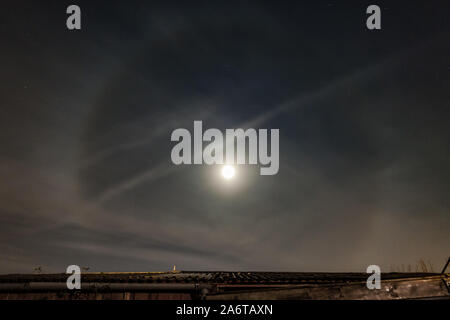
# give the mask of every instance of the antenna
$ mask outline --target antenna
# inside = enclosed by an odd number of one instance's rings
[[[450,255],[441,273],[444,274],[450,262]]]

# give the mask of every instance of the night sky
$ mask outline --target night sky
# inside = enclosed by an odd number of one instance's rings
[[[172,269],[193,270],[365,271],[368,265],[378,264],[384,272],[410,266],[415,271],[418,259],[425,259],[439,272],[450,253],[450,125],[450,1],[396,1],[389,4],[381,1],[258,1],[185,1],[181,2],[125,1],[19,1],[1,3],[0,22],[0,273],[30,273],[40,265],[44,272],[64,272],[68,264],[90,267],[90,271],[164,271]],[[193,120],[202,120],[205,128],[280,128],[280,170],[276,176],[260,176],[258,166],[241,165],[232,181],[222,179],[219,166],[194,165],[176,166],[171,162],[171,132],[179,127],[193,130]],[[70,32],[66,27],[66,7],[72,3],[82,7],[82,30]],[[382,9],[382,29],[371,31],[366,28],[366,7],[377,3]]]

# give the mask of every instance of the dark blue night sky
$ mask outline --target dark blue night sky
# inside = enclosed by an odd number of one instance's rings
[[[167,271],[174,265],[185,270],[364,271],[368,265],[379,264],[384,272],[411,265],[414,272],[419,258],[430,262],[438,272],[450,252],[449,171],[450,31],[448,1],[393,2],[376,1],[382,11],[382,30],[369,31],[366,27],[366,7],[373,2],[302,1],[186,1],[180,2],[126,1],[18,1],[2,4],[0,19],[0,273],[30,272],[39,265],[45,271],[63,271],[70,264],[90,267],[92,271]],[[217,166],[174,166],[170,159],[172,130],[179,128],[192,129],[194,120],[202,120],[205,127],[222,129],[244,127],[280,129],[280,172],[273,176],[260,176],[258,166],[238,165],[236,179],[230,183],[221,179]],[[74,2],[82,9],[82,30],[69,32],[66,27],[66,7]]]

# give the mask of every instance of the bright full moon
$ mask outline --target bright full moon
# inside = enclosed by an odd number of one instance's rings
[[[222,171],[222,175],[225,179],[229,180],[233,178],[235,174],[235,168],[233,166],[227,165],[223,167]]]

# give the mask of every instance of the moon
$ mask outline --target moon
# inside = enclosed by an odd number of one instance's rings
[[[222,169],[221,174],[222,172],[223,179],[224,177],[227,181],[228,180],[232,179],[235,175],[235,168],[233,166],[229,165],[225,165]]]

